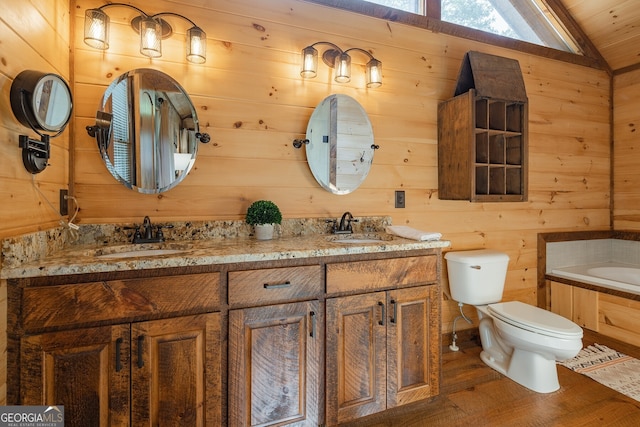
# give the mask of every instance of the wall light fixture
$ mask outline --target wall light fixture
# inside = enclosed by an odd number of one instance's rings
[[[382,63],[371,55],[368,51],[360,48],[351,48],[344,51],[336,45],[330,42],[320,41],[306,47],[302,50],[302,67],[300,75],[304,78],[312,78],[317,75],[318,55],[318,51],[314,46],[321,45],[326,45],[330,47],[322,54],[323,62],[328,66],[335,69],[335,75],[334,80],[339,83],[346,83],[350,81],[351,75],[351,59],[349,52],[356,51],[360,52],[367,56],[369,60],[366,65],[366,75],[367,87],[372,88],[376,88],[382,86]]]
[[[163,12],[151,15],[132,5],[121,3],[110,3],[95,9],[87,9],[85,13],[84,34],[84,43],[96,49],[105,50],[109,48],[109,26],[110,18],[102,9],[113,6],[122,6],[136,10],[140,15],[131,20],[132,29],[140,34],[140,53],[151,58],[156,58],[162,56],[161,40],[170,37],[174,31],[167,21],[160,17],[171,16],[181,18],[189,22],[193,26],[186,32],[186,58],[189,62],[200,64],[206,62],[206,33],[192,21],[182,15],[170,12]]]

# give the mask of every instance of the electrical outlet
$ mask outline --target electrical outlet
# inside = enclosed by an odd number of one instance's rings
[[[395,190],[395,208],[405,208],[405,191],[401,190],[397,190],[396,192]]]
[[[60,200],[60,205],[59,212],[60,210],[60,215],[64,216],[68,215],[68,202],[67,198],[68,194],[68,190],[66,189],[60,189],[60,196],[59,194]]]

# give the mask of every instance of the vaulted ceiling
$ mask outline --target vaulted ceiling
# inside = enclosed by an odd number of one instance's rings
[[[619,73],[629,69],[640,68],[640,1],[636,0],[560,0],[562,4],[606,62],[609,68],[615,73]]]

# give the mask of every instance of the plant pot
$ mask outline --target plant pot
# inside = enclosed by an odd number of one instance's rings
[[[254,227],[255,232],[255,236],[257,240],[270,240],[273,238],[274,228],[274,224],[256,224]]]

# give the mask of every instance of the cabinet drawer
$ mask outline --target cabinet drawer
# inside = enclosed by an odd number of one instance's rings
[[[364,291],[409,286],[436,282],[438,278],[437,263],[437,256],[433,255],[412,257],[328,264],[326,267],[327,271],[327,294],[360,290]]]
[[[220,301],[220,273],[210,273],[108,281],[28,288],[23,290],[23,321],[25,330],[34,330],[53,327],[59,327],[109,321],[134,320],[187,313],[209,312],[219,309]]]
[[[236,271],[229,272],[228,291],[229,304],[233,306],[242,305],[250,305],[288,301],[319,297],[323,293],[321,268],[318,264],[311,266],[306,266]]]

